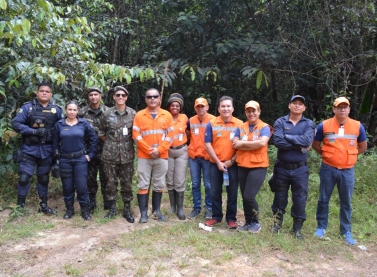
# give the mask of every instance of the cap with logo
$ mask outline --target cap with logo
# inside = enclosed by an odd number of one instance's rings
[[[345,97],[338,97],[340,98],[336,98],[334,102],[334,107],[336,107],[340,104],[344,103],[348,105],[349,107],[350,103],[349,100]]]
[[[247,102],[245,105],[245,109],[249,108],[253,108],[257,110],[260,110],[260,107],[258,102],[252,100],[252,101]]]
[[[198,106],[199,105],[207,106],[208,104],[207,100],[204,98],[197,98],[195,101],[194,107]]]
[[[293,95],[291,98],[290,103],[291,103],[296,100],[298,99],[301,100],[305,105],[305,98],[303,96],[299,95]]]

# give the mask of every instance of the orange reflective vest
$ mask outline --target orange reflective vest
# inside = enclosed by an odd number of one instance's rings
[[[209,160],[210,158],[205,148],[204,137],[206,127],[210,120],[214,119],[216,117],[211,114],[207,114],[205,118],[201,121],[199,119],[197,115],[194,116],[190,118],[190,133],[191,131],[190,143],[188,149],[188,153],[189,157],[193,159],[196,157],[202,157],[206,160]]]
[[[233,149],[232,144],[233,138],[234,140],[234,135],[239,125],[243,123],[242,121],[235,117],[231,118],[230,122],[226,123],[222,120],[221,115],[209,121],[212,127],[212,146],[214,150],[216,155],[221,162],[232,159],[236,152],[236,149]],[[211,157],[210,160],[211,162],[216,163]]]
[[[160,158],[168,158],[168,151],[173,140],[173,120],[171,114],[167,111],[160,108],[155,118],[153,118],[147,108],[142,110],[137,113],[134,119],[133,125],[132,136],[136,144],[137,148],[137,154],[138,158],[151,158],[150,156],[151,148],[157,147],[160,153]]]
[[[258,149],[250,150],[237,150],[236,162],[239,166],[247,168],[261,168],[269,166],[268,151],[268,143],[263,147]],[[271,134],[273,133],[273,128],[269,125],[260,120],[259,119],[257,123],[254,127],[250,133],[249,128],[249,124],[247,121],[239,126],[240,132],[240,139],[243,140],[244,136],[247,135],[247,141],[254,141],[260,139],[260,134],[263,128],[269,126]]]
[[[358,143],[357,140],[359,135],[360,129],[360,122],[349,118],[343,126],[344,131],[344,135],[338,133],[341,126],[337,121],[334,116],[333,118],[323,121],[323,132],[324,136],[322,149],[322,158],[323,162],[329,165],[339,169],[352,168],[357,161],[358,151],[357,147]]]
[[[185,131],[187,127],[188,117],[184,114],[178,114],[178,118],[177,118],[176,122],[172,123],[174,124],[173,137],[173,141],[171,145],[173,147],[179,146],[187,143],[187,138],[186,133]]]

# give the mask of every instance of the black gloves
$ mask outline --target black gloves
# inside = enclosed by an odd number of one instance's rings
[[[43,137],[47,134],[47,130],[44,128],[39,128],[34,131],[34,135],[41,137]]]

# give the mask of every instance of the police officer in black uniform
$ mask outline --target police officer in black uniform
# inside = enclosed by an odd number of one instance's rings
[[[24,103],[13,120],[12,125],[14,130],[22,135],[22,141],[21,150],[19,153],[19,179],[17,187],[18,189],[18,197],[17,204],[24,209],[26,197],[30,189],[30,180],[36,168],[38,184],[37,188],[40,200],[40,207],[39,211],[49,215],[57,213],[47,206],[47,199],[49,179],[49,175],[53,161],[52,143],[53,137],[53,128],[56,122],[62,118],[63,113],[62,109],[53,102],[50,101],[52,94],[51,85],[46,83],[40,83],[36,92],[37,98],[30,102]]]

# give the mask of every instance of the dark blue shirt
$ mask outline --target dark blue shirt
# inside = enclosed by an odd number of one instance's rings
[[[274,124],[274,128],[273,139],[274,145],[278,148],[278,152],[277,157],[279,161],[290,163],[295,163],[305,161],[307,160],[308,154],[305,150],[303,152],[302,148],[307,148],[311,145],[314,138],[315,130],[315,123],[308,119],[303,116],[295,126],[289,119],[289,114],[276,120]]]
[[[314,140],[319,141],[323,141],[324,136],[323,131],[323,123],[321,122],[317,127],[316,134]],[[366,134],[366,132],[363,125],[361,124],[360,123],[360,128],[359,135],[357,139],[358,142],[363,142],[367,139]],[[341,126],[343,125],[342,123]]]
[[[31,112],[33,108],[33,102],[27,102],[21,106],[12,122],[13,126],[17,126],[16,128],[14,127],[15,131],[25,136],[32,135],[35,130],[27,125],[27,121]],[[44,159],[50,157],[52,154],[52,144],[36,145],[27,145],[24,143],[21,147],[22,152],[36,157],[37,158]],[[57,120],[63,118],[63,110],[58,105],[54,105],[51,101],[45,108],[55,108],[57,116]],[[41,105],[36,99],[36,105]]]
[[[92,159],[96,157],[98,137],[95,131],[86,120],[82,118],[78,118],[78,123],[72,126],[65,123],[65,118],[57,122],[54,128],[53,151],[54,154],[57,149],[60,154],[67,154],[71,153],[78,152],[85,149],[85,138],[87,138],[89,142],[88,147],[90,148],[86,149],[89,158]]]

